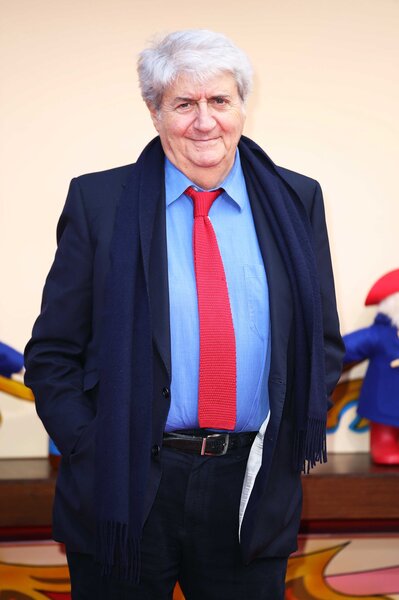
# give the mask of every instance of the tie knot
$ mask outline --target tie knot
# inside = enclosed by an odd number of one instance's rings
[[[215,199],[223,192],[223,187],[213,191],[198,191],[190,186],[185,192],[186,195],[190,197],[193,201],[194,207],[194,217],[207,216],[212,205]]]

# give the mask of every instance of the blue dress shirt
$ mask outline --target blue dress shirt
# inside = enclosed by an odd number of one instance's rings
[[[269,411],[268,388],[267,384],[270,364],[270,323],[267,279],[256,233],[238,150],[233,167],[221,187],[225,190],[215,201],[210,209],[209,216],[215,231],[225,270],[236,340],[237,372],[237,418],[235,431],[258,431]],[[198,428],[199,326],[195,273],[192,248],[193,202],[183,193],[189,186],[194,184],[166,158],[165,164],[166,216],[171,342],[172,379],[171,384],[171,405],[167,421],[166,430]]]

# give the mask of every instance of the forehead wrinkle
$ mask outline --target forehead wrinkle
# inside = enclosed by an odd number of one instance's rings
[[[221,92],[223,93],[212,93],[208,95],[207,94],[200,94],[200,98],[204,95],[208,98],[217,98],[221,97],[222,98],[230,98],[231,96],[230,94]],[[174,100],[189,100],[194,99],[199,96],[194,94],[192,95],[175,96]]]
[[[210,98],[219,96],[233,98],[236,93],[239,97],[237,83],[232,75],[228,73],[206,79],[205,81],[199,81],[195,78],[182,72],[164,91],[163,98],[171,102],[182,100],[196,100],[202,97]]]
[[[198,94],[193,94],[173,97],[172,102],[182,102],[189,101],[198,100],[205,96],[205,98],[209,100],[210,99],[220,98],[231,99],[231,94],[222,92],[220,93],[211,93],[208,95],[205,93],[200,92],[202,93]]]

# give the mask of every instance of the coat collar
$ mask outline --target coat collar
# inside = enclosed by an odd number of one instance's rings
[[[131,178],[129,185],[139,185],[140,189],[139,223],[140,233],[140,242],[143,260],[147,291],[150,301],[154,343],[170,377],[171,375],[171,362],[168,276],[166,232],[165,185],[164,163],[165,157],[158,137],[151,141],[148,147],[153,147],[155,161],[151,165],[139,159],[136,164],[139,168],[140,176]],[[292,315],[291,296],[288,281],[281,258],[259,202],[249,185],[248,190],[260,247],[264,262],[269,283],[272,330],[272,355],[271,376],[280,379],[286,363],[286,356],[279,357],[276,348],[286,348],[291,324]],[[269,159],[270,169],[279,175],[288,187],[292,187],[282,171]],[[247,144],[253,152],[264,152],[251,140],[244,138]]]

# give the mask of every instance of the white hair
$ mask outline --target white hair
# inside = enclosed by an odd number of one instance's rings
[[[391,320],[394,325],[399,328],[399,291],[390,295],[380,302],[378,307],[378,311],[388,316]]]
[[[190,75],[195,82],[203,83],[212,77],[224,72],[231,73],[235,80],[241,100],[245,102],[252,88],[252,67],[247,55],[228,38],[222,34],[203,29],[191,29],[174,32],[153,41],[150,47],[143,50],[139,55],[137,70],[143,99],[157,109],[161,106],[163,95],[167,87],[174,83],[180,74]]]

